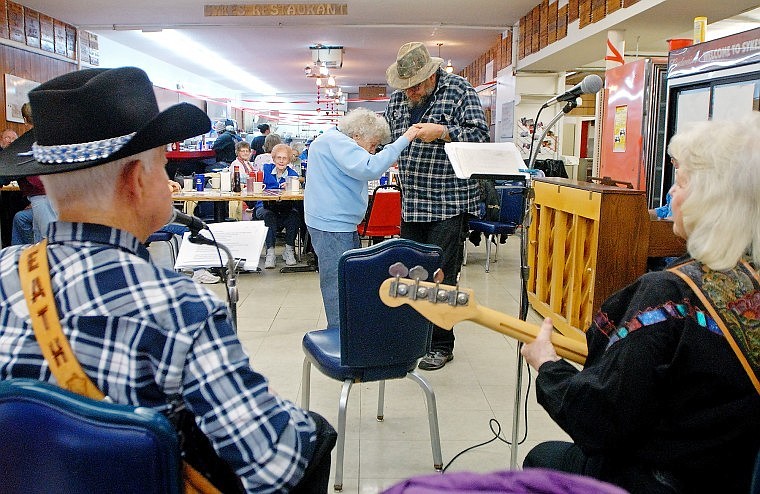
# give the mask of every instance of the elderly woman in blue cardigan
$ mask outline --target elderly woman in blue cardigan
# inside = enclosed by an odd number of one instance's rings
[[[309,175],[304,200],[305,220],[319,263],[320,286],[326,313],[328,327],[339,327],[338,284],[337,275],[339,258],[347,250],[360,247],[357,226],[363,218],[368,204],[368,181],[379,178],[396,160],[400,154],[417,135],[418,129],[413,126],[394,142],[385,146],[383,150],[376,153],[377,145],[390,141],[390,129],[384,118],[367,109],[358,108],[349,112],[339,120],[337,127],[328,130],[312,143],[309,150]]]

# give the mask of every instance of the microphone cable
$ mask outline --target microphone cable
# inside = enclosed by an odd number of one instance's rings
[[[441,474],[444,474],[449,467],[462,455],[477,448],[487,445],[498,440],[512,447],[512,442],[501,436],[501,423],[496,419],[492,417],[489,421],[489,427],[494,437],[488,440],[466,448],[455,455],[441,470]],[[523,414],[525,426],[525,430],[522,438],[518,441],[517,445],[523,444],[526,441],[528,433],[528,398],[531,388],[532,373],[529,365],[523,364],[527,366],[528,374],[528,378],[523,409]]]

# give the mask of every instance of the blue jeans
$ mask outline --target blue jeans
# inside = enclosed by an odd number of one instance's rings
[[[320,287],[326,314],[328,328],[340,328],[340,318],[338,294],[338,265],[341,255],[348,250],[361,247],[357,231],[349,232],[326,232],[308,226],[311,241],[318,258],[319,266]]]
[[[401,222],[401,237],[422,243],[440,246],[442,250],[441,267],[444,273],[443,283],[450,285],[456,285],[463,258],[463,245],[468,233],[468,221],[471,216],[467,213],[463,213],[445,220],[430,222]],[[431,350],[438,350],[453,352],[455,340],[454,331],[434,325],[431,346]]]
[[[12,225],[11,240],[11,245],[24,245],[34,243],[33,222],[33,214],[31,209],[24,209],[17,212],[14,216]]]
[[[32,206],[34,242],[38,242],[47,236],[48,224],[55,221],[57,219],[57,215],[46,195],[29,196],[28,198]]]
[[[298,212],[291,204],[279,205],[275,208],[271,209],[262,206],[255,209],[255,219],[264,221],[268,229],[265,241],[266,248],[274,247],[275,245],[277,231],[281,228],[285,228],[285,243],[291,247],[295,245],[295,241],[299,228],[301,220]],[[283,203],[289,203],[292,201],[283,201]]]

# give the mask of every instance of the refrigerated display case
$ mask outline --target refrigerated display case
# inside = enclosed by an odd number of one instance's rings
[[[667,99],[666,142],[686,123],[695,121],[736,119],[749,112],[760,110],[760,27],[755,29],[672,51],[669,55],[667,74]],[[660,159],[661,166],[659,194],[663,199],[673,181],[673,167],[663,149]]]

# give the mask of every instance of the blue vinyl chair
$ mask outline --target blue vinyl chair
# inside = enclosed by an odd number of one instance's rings
[[[93,400],[70,392],[50,383],[21,378],[0,381],[0,453],[1,491],[5,494],[38,492],[53,493],[111,493],[170,494],[183,492],[180,451],[176,433],[166,417],[154,410]]]
[[[500,198],[500,216],[498,221],[489,221],[482,219],[473,219],[469,221],[469,229],[486,235],[486,258],[485,271],[490,272],[491,254],[491,245],[496,244],[493,262],[498,261],[498,250],[499,242],[494,240],[497,235],[512,235],[518,226],[522,224],[524,213],[524,194],[526,186],[524,180],[497,181],[496,188]],[[467,242],[465,239],[463,259],[463,264],[467,263]]]
[[[429,383],[415,372],[417,360],[428,352],[433,325],[408,306],[392,308],[383,304],[377,293],[381,283],[389,277],[388,268],[396,262],[401,262],[410,268],[420,265],[431,274],[440,266],[441,249],[437,246],[425,245],[405,239],[392,239],[369,247],[351,250],[344,253],[339,262],[339,289],[340,327],[308,332],[303,339],[304,354],[302,407],[308,410],[310,398],[310,370],[312,364],[328,377],[343,382],[339,405],[337,452],[334,489],[341,492],[343,484],[343,468],[347,404],[352,383],[379,381],[379,390],[377,419],[383,421],[384,391],[385,380],[407,377],[418,383],[426,395],[434,468],[439,471],[442,467],[442,460],[435,395]]]

